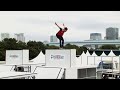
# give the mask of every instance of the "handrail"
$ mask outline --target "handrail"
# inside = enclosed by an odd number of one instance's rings
[[[58,74],[56,79],[58,79],[59,76],[62,69],[63,68],[61,68]]]
[[[14,66],[13,65],[10,71],[12,70]]]

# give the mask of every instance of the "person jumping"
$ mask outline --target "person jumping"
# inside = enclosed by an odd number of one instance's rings
[[[59,25],[55,22],[55,26],[56,24],[59,29],[61,29],[57,32],[56,37],[59,39],[60,43],[60,48],[63,48],[64,46],[64,41],[63,34],[68,30],[67,26],[66,28],[64,24],[63,23],[64,28],[62,28],[59,26],[58,26]]]

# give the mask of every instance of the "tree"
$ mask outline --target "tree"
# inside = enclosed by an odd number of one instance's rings
[[[119,49],[117,50],[120,50],[120,46],[116,47]]]
[[[29,49],[30,57],[29,55],[30,59],[30,60],[38,56],[39,53],[45,49],[45,46],[42,42],[30,41],[28,42],[27,43],[27,48]]]
[[[52,46],[46,45],[44,48],[44,50],[42,50],[43,54],[45,54],[46,49],[59,49],[59,47],[58,46],[50,45]]]
[[[5,57],[6,51],[4,50],[0,50],[0,61],[5,61]]]
[[[18,48],[17,45],[17,40],[16,40],[13,38],[7,39],[9,38],[5,38],[4,41],[3,39],[1,43],[0,41],[0,61],[5,61],[6,50],[16,50]]]
[[[115,46],[117,45],[103,45],[98,49],[109,49],[112,50],[117,49],[119,48]]]
[[[19,41],[17,44],[18,49],[17,47],[17,49],[22,50],[23,49],[27,49],[27,44],[23,42]]]
[[[86,53],[88,49],[85,47],[83,46],[79,48],[83,49],[81,50],[84,51]]]
[[[13,38],[7,39],[9,38],[5,38],[2,42],[2,49],[7,50],[16,50],[18,48],[17,45],[17,40]]]
[[[76,55],[80,55],[81,54],[81,50],[80,47],[79,47],[75,45],[67,44],[67,46],[66,44],[64,48],[67,49],[76,49]]]

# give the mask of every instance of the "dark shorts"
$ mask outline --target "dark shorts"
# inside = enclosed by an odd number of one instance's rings
[[[62,36],[58,35],[55,36],[60,40],[64,40]]]

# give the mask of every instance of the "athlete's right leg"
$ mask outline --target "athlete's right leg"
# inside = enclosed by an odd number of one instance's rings
[[[62,48],[62,40],[60,38],[60,48]]]
[[[60,47],[63,48],[64,44],[64,40],[62,36],[59,37],[60,41]]]

